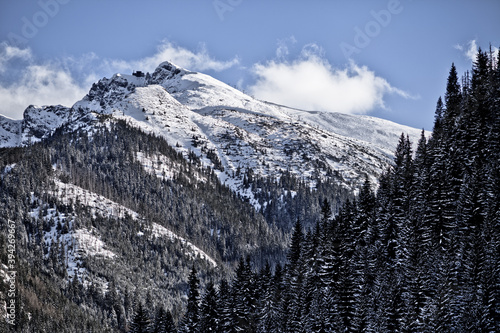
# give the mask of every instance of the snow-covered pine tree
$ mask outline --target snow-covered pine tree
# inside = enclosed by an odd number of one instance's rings
[[[138,304],[134,315],[132,320],[130,324],[130,328],[129,332],[134,333],[149,333],[150,331],[150,320],[149,315],[143,305],[142,302],[138,302]]]
[[[233,309],[231,325],[235,332],[256,332],[257,328],[256,313],[256,308],[257,302],[255,295],[254,274],[251,270],[249,257],[246,261],[241,257],[236,271],[236,275],[231,289],[232,291],[232,303]]]
[[[217,293],[214,284],[210,281],[207,285],[205,289],[205,293],[203,297],[201,302],[200,313],[200,317],[199,332],[218,332],[219,328],[218,326],[219,322],[219,308],[218,304]]]
[[[180,332],[187,333],[194,333],[199,331],[200,315],[200,296],[199,285],[200,283],[197,270],[193,263],[189,276],[188,281],[188,294],[187,309],[180,326]]]

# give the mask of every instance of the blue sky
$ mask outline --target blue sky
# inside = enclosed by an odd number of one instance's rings
[[[188,69],[207,73],[258,98],[299,108],[371,115],[431,131],[436,100],[443,94],[451,62],[455,62],[460,74],[469,69],[477,47],[500,46],[500,1],[443,1],[393,0],[369,1],[173,0],[158,1],[102,0],[0,0],[0,114],[19,119],[25,107],[31,104],[57,104],[70,105],[84,96],[93,82],[105,76],[110,77],[116,72],[151,71],[162,61],[169,60]]]

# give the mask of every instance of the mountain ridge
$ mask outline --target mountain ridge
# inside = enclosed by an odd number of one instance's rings
[[[331,174],[336,174],[336,179],[342,186],[352,189],[359,188],[366,176],[374,182],[392,162],[393,152],[401,133],[406,132],[415,143],[420,135],[420,130],[373,117],[314,111],[304,111],[257,100],[232,87],[205,74],[190,71],[179,67],[169,62],[162,62],[153,73],[115,74],[110,78],[104,78],[93,84],[88,94],[70,108],[59,106],[30,106],[24,111],[24,120],[11,120],[0,116],[0,147],[23,146],[44,139],[63,126],[75,129],[89,126],[91,132],[92,122],[114,119],[123,119],[133,126],[162,137],[186,157],[192,152],[197,155],[205,166],[213,168],[221,181],[251,201],[254,196],[243,188],[244,177],[237,170],[252,170],[257,176],[279,179],[282,172],[289,171],[308,182],[312,188],[318,180],[329,178]],[[255,202],[256,209],[263,205]]]

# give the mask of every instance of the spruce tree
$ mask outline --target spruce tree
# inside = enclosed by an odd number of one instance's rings
[[[175,326],[171,312],[164,309],[163,306],[159,306],[157,311],[155,315],[154,326],[154,327],[152,331],[154,333],[175,333],[176,331]]]
[[[177,331],[172,314],[170,311],[167,311],[165,321],[165,332],[168,333],[177,333]]]
[[[233,328],[236,332],[256,332],[256,312],[255,314],[257,300],[256,300],[254,292],[254,277],[250,267],[250,262],[248,257],[246,261],[242,258],[241,258],[238,265],[234,282],[232,288],[232,296],[233,314],[231,324]]]
[[[200,319],[200,295],[199,286],[200,282],[198,277],[198,273],[193,263],[191,270],[188,280],[188,287],[189,285],[188,296],[187,309],[182,322],[181,328],[181,332],[190,333],[198,332]]]
[[[279,298],[277,298],[277,288],[279,288],[279,284],[274,281],[269,263],[266,263],[265,267],[262,270],[259,275],[260,292],[260,296],[257,310],[258,332],[273,332],[277,326],[280,320],[279,309]]]
[[[294,227],[291,242],[290,248],[288,252],[288,258],[289,264],[288,268],[290,271],[294,271],[298,263],[301,256],[302,246],[304,235],[303,236],[302,224],[298,218]]]
[[[417,230],[416,231],[420,246],[423,245],[422,253],[426,253],[430,250],[431,244],[431,230],[428,215],[429,217],[429,209],[428,200],[430,196],[430,190],[431,186],[430,179],[430,166],[429,145],[424,130],[422,130],[415,154],[414,163],[414,171],[412,200],[414,201],[412,218],[414,218]]]
[[[201,310],[200,321],[200,332],[218,332],[219,316],[219,309],[217,301],[217,293],[215,288],[213,282],[209,282],[206,287],[205,291],[205,295],[203,297],[200,310]]]
[[[331,206],[327,199],[325,198],[321,206],[321,223],[324,225],[326,225],[331,218],[332,217],[332,213]]]
[[[446,108],[443,117],[444,135],[452,135],[460,114],[461,112],[461,88],[458,80],[458,76],[456,68],[453,62],[452,64],[447,81],[445,97],[445,102]]]
[[[218,302],[219,314],[218,331],[219,333],[228,332],[234,332],[232,325],[231,326],[233,315],[233,303],[231,297],[231,292],[229,283],[224,279],[222,279],[219,286],[218,291]]]
[[[130,324],[130,331],[128,332],[135,333],[149,333],[150,331],[150,319],[148,314],[142,303],[143,302],[139,302],[137,306],[135,314]]]

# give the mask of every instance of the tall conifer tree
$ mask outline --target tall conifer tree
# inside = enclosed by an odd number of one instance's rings
[[[199,328],[200,316],[200,295],[199,286],[200,282],[198,277],[198,273],[193,263],[191,270],[188,280],[188,284],[189,288],[188,293],[187,310],[182,321],[181,332],[190,333],[198,332]]]

